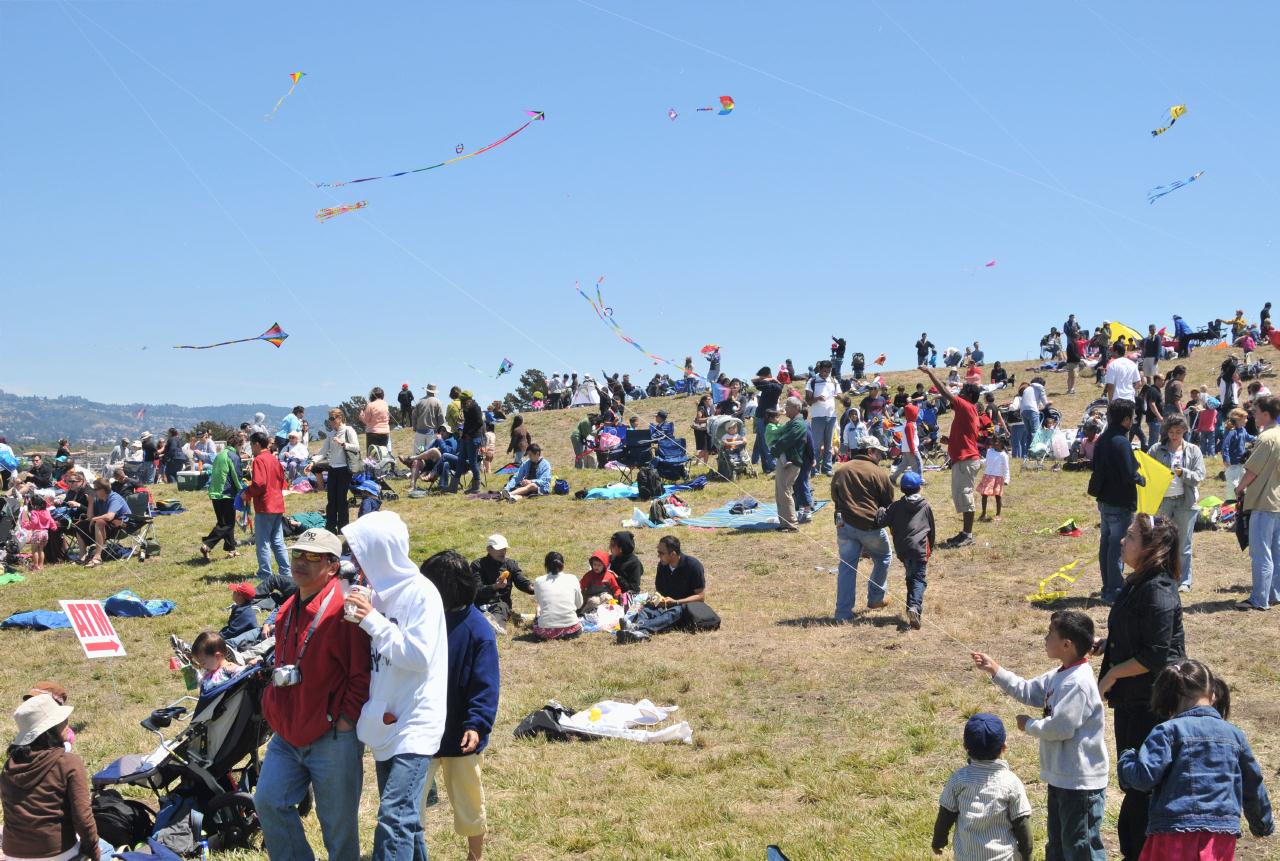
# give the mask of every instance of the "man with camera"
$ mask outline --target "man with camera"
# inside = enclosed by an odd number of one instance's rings
[[[315,795],[315,809],[329,859],[333,861],[360,861],[358,810],[363,778],[363,747],[356,735],[355,724],[368,697],[370,677],[370,638],[359,626],[343,623],[344,589],[338,574],[342,540],[320,528],[305,531],[291,548],[292,576],[299,590],[281,606],[277,616],[274,668],[263,698],[263,714],[274,733],[267,748],[254,798],[268,854],[275,861],[314,861],[297,809],[310,786]]]

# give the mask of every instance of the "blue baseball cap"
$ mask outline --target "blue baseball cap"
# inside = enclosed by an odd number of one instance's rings
[[[964,746],[973,759],[984,760],[993,760],[998,758],[1005,743],[1006,735],[1004,726],[999,717],[989,713],[979,713],[972,716],[966,723],[964,731]]]
[[[918,492],[922,485],[922,479],[920,475],[913,471],[908,471],[903,473],[900,479],[900,487],[903,492],[907,494],[912,494]]]

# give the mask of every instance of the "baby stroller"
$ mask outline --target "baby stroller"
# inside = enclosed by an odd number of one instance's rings
[[[262,850],[261,830],[252,795],[260,772],[259,749],[272,735],[261,713],[261,694],[269,672],[269,661],[244,671],[197,697],[186,696],[152,712],[140,725],[160,738],[160,745],[149,754],[125,754],[92,776],[94,794],[114,785],[141,786],[154,792],[160,808],[153,837],[164,843],[185,846],[190,841],[208,840],[211,849]],[[188,721],[186,727],[168,739],[163,732],[176,722]],[[311,807],[310,796],[299,807],[304,816]],[[184,703],[194,703],[190,710]]]
[[[745,428],[743,420],[734,416],[714,416],[708,419],[708,437],[710,441],[711,450],[716,453],[716,465],[715,475],[724,480],[732,480],[739,476],[746,475],[754,476],[756,472],[750,461],[747,451]]]

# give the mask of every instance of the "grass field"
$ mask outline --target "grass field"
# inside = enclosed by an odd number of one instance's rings
[[[647,644],[623,647],[601,634],[549,645],[502,637],[502,703],[484,766],[491,833],[487,856],[496,859],[762,859],[766,843],[778,843],[795,859],[927,859],[937,796],[948,774],[964,762],[961,725],[973,711],[993,710],[1011,727],[1008,758],[1033,798],[1037,859],[1043,856],[1045,786],[1039,782],[1036,742],[1013,728],[1019,707],[970,667],[969,648],[988,651],[1024,676],[1048,668],[1041,641],[1050,609],[1024,601],[1055,568],[1081,557],[1083,576],[1059,607],[1083,607],[1104,628],[1106,611],[1088,596],[1098,588],[1096,508],[1085,492],[1087,475],[1015,468],[1002,523],[977,525],[977,547],[934,554],[921,631],[905,626],[903,570],[896,559],[890,571],[890,606],[842,627],[827,624],[834,602],[835,539],[828,508],[798,534],[728,534],[675,529],[686,549],[707,567],[708,599],[725,621],[715,634],[666,634]],[[171,631],[190,639],[199,629],[224,625],[229,597],[224,584],[253,575],[252,557],[201,564],[196,544],[213,522],[207,497],[181,493],[189,513],[157,521],[163,554],[145,563],[114,563],[94,571],[64,565],[0,589],[5,611],[55,607],[59,598],[104,597],[121,588],[178,601],[178,611],[164,619],[117,619],[128,657],[87,663],[71,633],[0,632],[2,698],[13,705],[31,680],[52,676],[69,686],[79,731],[77,747],[93,771],[120,754],[149,749],[153,741],[136,723],[153,708],[183,693],[181,678],[166,667]],[[1248,593],[1249,561],[1228,532],[1195,535],[1196,586],[1184,601],[1188,651],[1224,675],[1233,686],[1233,718],[1246,732],[1274,789],[1280,758],[1280,657],[1275,614],[1232,612],[1232,604]],[[537,574],[545,551],[561,550],[575,573],[630,513],[632,504],[555,497],[513,505],[451,498],[405,499],[390,504],[410,525],[415,560],[447,547],[478,557],[488,533],[501,531],[526,571]],[[694,729],[695,745],[646,746],[617,740],[575,745],[515,742],[510,734],[521,717],[553,698],[579,708],[602,698],[641,699],[677,704]],[[577,488],[604,484],[612,473],[573,471],[569,432],[579,412],[531,414],[529,426],[559,474]],[[443,803],[428,813],[428,844],[434,858],[463,859],[466,853]],[[757,478],[688,495],[696,514],[747,491],[771,502],[773,482]],[[1066,397],[1064,375],[1054,374],[1047,387],[1070,427],[1098,392],[1089,378]],[[924,492],[934,505],[942,538],[958,531],[945,475],[937,474]],[[691,440],[692,399],[628,404],[648,413],[662,405]],[[1213,379],[1221,352],[1202,350],[1191,360],[1188,387]],[[361,838],[368,854],[377,799],[367,759]],[[1244,860],[1280,858],[1280,842],[1243,839],[1239,849]],[[638,546],[651,586],[658,533],[639,533]],[[1085,528],[1080,539],[1035,533],[1072,516]],[[1112,779],[1105,840],[1114,853],[1114,817],[1121,799]],[[323,507],[320,496],[293,496],[290,512]],[[1216,458],[1203,491],[1224,495]],[[892,384],[918,382],[915,371],[885,375]],[[516,593],[517,610],[531,611],[531,597]],[[826,499],[828,479],[816,479],[815,493]],[[864,564],[858,603],[866,601]],[[1009,368],[1023,378],[1025,362]]]

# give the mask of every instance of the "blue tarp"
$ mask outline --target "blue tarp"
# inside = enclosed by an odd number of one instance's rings
[[[640,495],[636,484],[624,484],[618,483],[588,490],[585,499],[639,499]],[[664,499],[672,493],[685,492],[700,489],[690,484],[664,484],[665,493],[657,499]]]
[[[176,606],[174,601],[159,599],[144,601],[134,593],[128,590],[124,590],[103,600],[104,610],[108,615],[120,617],[155,617],[169,614]],[[60,611],[37,610],[18,613],[12,615],[0,622],[0,628],[22,628],[34,630],[51,630],[71,627],[66,615]]]
[[[676,519],[679,525],[709,528],[722,528],[752,531],[764,531],[778,529],[778,524],[776,504],[762,503],[754,509],[741,514],[732,514],[730,510],[735,503],[729,502],[700,516]],[[829,504],[829,500],[815,500],[814,513]]]

